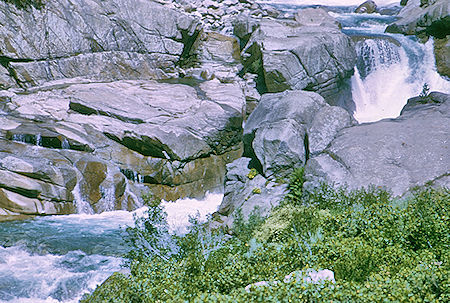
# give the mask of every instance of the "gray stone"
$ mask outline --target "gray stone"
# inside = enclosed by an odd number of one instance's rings
[[[337,185],[345,185],[351,189],[366,187],[370,185],[385,187],[391,190],[394,195],[403,195],[416,186],[422,186],[439,181],[441,185],[450,171],[450,161],[448,148],[450,139],[448,128],[450,121],[450,102],[426,105],[419,111],[408,111],[396,119],[388,119],[373,123],[358,125],[341,130],[325,151],[309,160],[306,167],[306,181],[305,186],[310,189],[315,187],[322,181]],[[450,184],[444,184],[447,188]]]
[[[294,120],[284,119],[263,126],[257,129],[252,145],[254,153],[261,164],[264,174],[267,176],[282,174],[288,174],[295,164],[300,165],[306,163],[306,157],[305,138],[306,132],[305,127]]]
[[[78,76],[107,79],[137,78],[141,73],[143,78],[161,78],[175,71],[177,62],[185,55],[189,53],[188,45],[191,45],[200,28],[199,22],[191,16],[152,1],[108,0],[75,1],[59,0],[45,3],[44,8],[23,10],[2,2],[0,4],[0,20],[7,20],[0,29],[0,40],[4,41],[0,47],[0,54],[6,59],[10,58],[15,60],[11,67],[18,70],[18,76],[25,86],[36,85],[43,81]]]
[[[366,1],[357,7],[355,10],[356,13],[364,13],[371,14],[376,12],[377,10],[377,6],[375,2],[371,0],[367,1]]]
[[[255,155],[256,160],[260,163],[264,174],[268,176],[275,174],[288,174],[293,167],[301,163],[305,164],[307,152],[305,148],[305,141],[306,129],[312,122],[317,112],[326,104],[323,98],[316,93],[303,91],[285,91],[287,92],[272,94],[264,94],[261,99],[258,105],[249,117],[244,128],[244,135],[245,153],[248,155]]]
[[[14,80],[9,74],[8,70],[2,66],[0,64],[0,90],[5,89],[7,89],[16,86],[16,82]]]
[[[8,182],[0,182],[0,188],[41,201],[56,201],[55,212],[99,212],[117,209],[134,209],[139,206],[138,196],[150,188],[158,197],[173,200],[183,197],[201,197],[206,191],[222,188],[225,174],[225,165],[241,155],[242,122],[244,113],[245,98],[238,84],[223,84],[218,81],[190,82],[191,86],[186,84],[160,83],[153,81],[120,81],[108,83],[93,83],[88,80],[71,80],[54,82],[32,89],[26,94],[6,94],[5,108],[9,113],[0,115],[0,169]],[[21,213],[19,206],[7,207],[0,202],[0,207],[4,213]],[[72,207],[56,207],[58,203]],[[24,208],[23,213],[31,213],[29,209]]]
[[[256,212],[263,216],[267,216],[272,208],[276,207],[280,203],[284,196],[286,189],[286,185],[282,184],[277,184],[268,180],[261,175],[257,175],[253,178],[249,178],[250,169],[248,167],[250,160],[249,158],[241,158],[227,165],[227,173],[225,181],[225,189],[224,198],[215,216],[218,220],[211,225],[212,227],[225,226],[231,227],[239,209],[244,219],[247,220],[252,213]]]
[[[334,138],[339,131],[344,128],[352,125],[352,119],[349,113],[341,107],[331,106],[330,107],[326,106],[321,109],[316,115],[308,130],[308,137],[309,153],[314,154],[323,151]]]
[[[450,77],[450,39],[448,35],[446,37],[442,39],[437,39],[437,37],[434,41],[434,51],[436,62],[436,67],[438,72],[443,76]]]
[[[218,63],[231,64],[235,64],[240,62],[240,54],[239,43],[235,38],[214,32],[205,32],[200,35],[196,42],[198,44],[196,52],[200,62],[213,61]]]
[[[432,92],[425,96],[419,96],[408,99],[407,103],[403,108],[401,112],[401,115],[405,114],[408,112],[415,111],[419,111],[424,108],[429,108],[429,104],[437,104],[446,102],[450,102],[450,95],[448,94],[443,93],[439,92]]]
[[[72,204],[55,202],[49,201],[44,201],[34,198],[29,198],[11,191],[7,190],[3,188],[0,188],[0,215],[16,215],[20,214],[33,215],[43,215],[66,214],[74,212]]]
[[[97,83],[73,85],[60,90],[56,89],[35,95],[27,95],[16,97],[13,101],[16,105],[15,112],[32,117],[38,114],[43,117],[62,119],[75,124],[90,125],[95,129],[126,146],[144,155],[175,160],[187,160],[208,155],[213,153],[220,154],[240,142],[241,125],[245,103],[245,99],[239,86],[231,84],[222,84],[216,81],[201,83],[197,88],[181,84],[173,84],[144,81],[122,81],[110,83]],[[54,103],[59,107],[52,107]]]
[[[385,32],[396,33],[400,33],[408,35],[430,35],[443,40],[450,32],[449,23],[450,25],[450,3],[446,0],[439,0],[433,1],[430,5],[422,6],[420,2],[410,0],[401,11],[398,16],[400,19],[387,27]]]
[[[266,18],[262,19],[257,30],[255,30],[243,51],[248,54],[246,59],[243,63],[247,71],[259,74],[264,80],[264,84],[268,92],[279,92],[288,89],[307,89],[319,92],[326,97],[331,96],[339,92],[338,79],[344,79],[351,76],[356,58],[355,50],[351,39],[340,32],[338,27],[331,17],[325,21],[322,20],[324,13],[322,9],[313,10],[318,17],[318,21],[303,25],[297,22],[276,20]]]

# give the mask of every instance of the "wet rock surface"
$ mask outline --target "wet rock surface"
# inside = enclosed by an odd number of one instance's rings
[[[195,195],[222,186],[223,176],[213,173],[240,155],[240,147],[245,99],[239,86],[215,81],[197,83],[194,87],[184,84],[159,83],[154,81],[130,81],[105,83],[84,83],[48,90],[39,90],[24,95],[10,94],[6,103],[7,115],[1,115],[2,153],[5,157],[0,170],[4,174],[0,187],[40,201],[51,203],[83,201],[96,212],[119,208],[132,209],[138,205],[139,190],[135,190],[133,183],[166,186],[165,190],[159,189],[158,193],[161,197],[175,199],[187,195]],[[40,170],[56,170],[61,164],[64,168],[63,172],[53,173],[59,175],[69,171],[72,176],[71,182],[65,183],[61,176],[56,180]],[[27,151],[22,153],[15,152],[12,144]],[[33,159],[32,154],[37,158],[43,157],[48,163]],[[9,212],[17,209],[5,206]],[[202,179],[209,180],[199,184]],[[183,190],[176,190],[179,185]]]
[[[450,77],[450,67],[449,56],[450,48],[448,40],[450,33],[450,3],[445,0],[428,1],[410,0],[398,15],[399,20],[393,23],[386,28],[386,32],[393,33],[399,33],[407,35],[415,35],[424,40],[428,39],[428,37],[433,37],[435,41],[434,47],[437,70],[442,76]]]
[[[386,32],[396,33],[400,33],[408,35],[427,35],[442,39],[450,34],[450,3],[445,0],[427,1],[423,4],[418,0],[410,0],[398,15],[399,20],[390,25],[386,28]]]

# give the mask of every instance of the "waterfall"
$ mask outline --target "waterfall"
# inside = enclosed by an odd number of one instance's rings
[[[352,93],[356,108],[354,115],[355,119],[361,122],[367,122],[376,121],[385,118],[394,118],[399,115],[407,99],[415,94],[418,87],[416,83],[409,83],[407,79],[411,72],[409,66],[408,57],[404,49],[384,39],[367,39],[357,43],[357,50],[358,58],[354,76],[352,78]]]
[[[42,138],[41,134],[37,134],[36,137],[36,145],[38,146],[42,146]]]
[[[424,45],[409,38],[398,35],[392,35],[401,44],[399,45],[384,38],[375,38],[359,41],[356,45],[358,57],[354,75],[352,79],[352,93],[356,108],[354,118],[360,122],[371,122],[386,118],[394,118],[398,116],[409,98],[419,95],[425,82],[433,90],[445,92],[450,92],[450,82],[444,79],[436,72],[432,38]]]
[[[77,213],[82,214],[94,214],[94,212],[91,206],[82,196],[82,194],[80,188],[79,183],[78,181],[72,192],[77,211]],[[77,176],[77,180],[81,180],[81,176]]]
[[[61,147],[63,149],[70,149],[70,145],[68,140],[65,138],[62,140]]]

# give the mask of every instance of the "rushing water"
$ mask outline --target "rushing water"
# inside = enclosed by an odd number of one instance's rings
[[[436,70],[433,52],[433,42],[431,38],[426,44],[419,43],[414,36],[407,37],[400,34],[389,34],[384,32],[386,26],[396,20],[395,16],[375,14],[353,14],[355,7],[365,1],[353,0],[271,0],[273,1],[259,1],[266,5],[271,5],[283,12],[285,17],[292,17],[299,8],[322,5],[335,5],[329,13],[341,23],[343,32],[354,39],[358,60],[357,64],[354,69],[354,75],[351,80],[352,84],[352,94],[356,109],[354,113],[354,118],[360,122],[371,122],[387,118],[394,118],[398,116],[409,98],[419,95],[425,83],[432,91],[450,92],[450,82],[439,75]],[[392,6],[399,3],[399,1],[384,0],[376,0],[378,6],[388,5]]]
[[[144,209],[133,212],[117,211],[94,215],[80,196],[79,211],[85,214],[43,217],[21,221],[0,223],[0,302],[77,302],[83,293],[90,292],[114,272],[120,270],[123,261],[121,256],[128,250],[122,239],[124,228],[133,224],[133,214],[141,215]],[[425,44],[420,44],[412,37],[384,33],[385,27],[395,19],[391,16],[357,14],[351,13],[362,0],[273,0],[260,2],[273,4],[287,15],[292,15],[300,7],[315,5],[336,5],[331,14],[341,22],[344,32],[354,38],[358,56],[358,60],[352,80],[352,88],[353,98],[356,105],[355,118],[362,123],[397,116],[408,98],[419,94],[424,83],[428,84],[432,90],[450,92],[449,82],[436,73],[431,40]],[[186,199],[172,203],[165,203],[169,223],[173,232],[185,232],[189,214],[195,214],[198,210],[202,217],[215,210],[222,200],[222,195],[209,194],[204,201]],[[399,1],[385,0],[377,0],[378,5],[387,5]]]
[[[83,293],[90,292],[114,272],[119,271],[123,262],[122,256],[128,249],[123,240],[124,227],[133,225],[133,214],[140,215],[146,210],[142,208],[132,213],[124,211],[107,212],[100,214],[78,214],[74,215],[41,217],[22,221],[6,222],[0,223],[0,302],[78,302]],[[173,232],[184,233],[188,224],[189,215],[194,215],[198,212],[201,218],[216,210],[222,199],[223,195],[219,194],[208,194],[204,200],[184,199],[175,203],[167,202],[163,203],[168,214],[168,222]]]
[[[352,79],[352,93],[356,108],[354,116],[359,122],[371,122],[386,118],[394,118],[398,116],[409,98],[419,95],[426,83],[432,91],[450,92],[450,82],[442,77],[437,73],[433,50],[433,42],[432,38],[426,44],[419,43],[415,37],[408,37],[398,34],[388,34],[384,33],[387,24],[393,21],[391,16],[372,15],[364,14],[345,13],[341,14],[334,14],[343,26],[343,32],[356,38],[356,48],[358,59]]]

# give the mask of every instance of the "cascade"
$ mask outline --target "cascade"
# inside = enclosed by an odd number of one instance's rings
[[[37,134],[36,137],[36,145],[38,146],[42,146],[42,138],[41,134]]]
[[[440,76],[436,70],[433,49],[433,43],[432,39],[425,44],[421,44],[411,38],[398,35],[389,35],[389,38],[395,38],[399,45],[382,38],[367,39],[356,44],[358,57],[358,62],[355,68],[355,73],[352,79],[352,93],[356,108],[354,116],[358,122],[371,122],[386,118],[394,118],[398,116],[409,98],[419,95],[425,83],[432,90],[446,92],[450,92],[450,82]]]
[[[101,283],[114,272],[120,271],[124,260],[120,257],[126,253],[128,249],[122,238],[124,228],[134,224],[134,216],[142,216],[147,208],[143,207],[133,212],[121,211],[106,212],[99,214],[89,214],[83,213],[71,215],[40,217],[23,221],[3,222],[0,226],[0,302],[10,301],[15,302],[45,303],[55,302],[74,303],[79,301],[83,293],[93,291],[97,285]],[[207,214],[216,210],[223,198],[223,194],[213,194],[207,193],[204,200],[188,199],[179,200],[175,203],[166,201],[162,203],[168,215],[169,228],[173,232],[181,233],[186,232],[189,216],[200,214],[200,221],[204,221]]]
[[[114,272],[120,270],[123,255],[127,248],[122,242],[123,227],[133,224],[133,215],[143,215],[144,207],[132,213],[124,211],[112,211],[94,215],[92,207],[83,196],[78,182],[72,192],[75,201],[78,214],[65,216],[50,216],[14,222],[0,222],[0,301],[27,302],[78,302],[83,293],[92,290]],[[360,15],[348,13],[352,9],[343,9],[333,15],[343,24],[344,33],[361,37],[356,44],[358,59],[352,79],[352,92],[356,107],[355,117],[360,122],[368,122],[397,116],[407,99],[420,93],[425,82],[431,89],[446,92],[450,91],[450,82],[437,75],[434,61],[432,40],[425,44],[418,43],[414,38],[391,34],[384,34],[384,29],[391,17]],[[220,194],[207,194],[205,200],[186,199],[180,200],[175,203],[163,201],[163,205],[168,213],[168,221],[172,232],[185,233],[189,215],[194,215],[198,212],[203,219],[207,213],[214,212],[224,196]],[[291,13],[299,8],[294,5],[334,5],[345,6],[362,4],[363,0],[269,0],[259,2],[288,4]],[[101,202],[106,210],[114,210],[114,186],[101,188],[102,194]],[[38,145],[42,144],[42,138],[22,134],[12,135],[12,140]],[[149,178],[134,171],[124,169],[120,171],[125,174],[129,180],[139,183]],[[399,1],[392,0],[375,0],[379,6]],[[70,148],[69,142],[65,139],[60,143],[63,149]],[[81,180],[81,176],[77,175],[77,180]]]
[[[407,79],[411,72],[408,62],[408,58],[405,51],[400,47],[386,40],[380,39],[367,39],[357,43],[357,48],[358,60],[354,75],[352,78],[352,94],[356,107],[354,117],[360,122],[367,122],[376,121],[385,118],[394,118],[399,115],[407,99],[415,94],[419,84],[415,83],[409,83]]]
[[[67,139],[65,138],[64,138],[61,144],[61,148],[64,149],[70,149],[70,145]]]
[[[78,181],[72,192],[74,199],[74,200],[76,207],[77,213],[82,214],[94,214],[94,212],[91,206],[82,196],[82,194],[80,188],[79,183]],[[80,180],[80,176],[77,176],[77,179]]]

